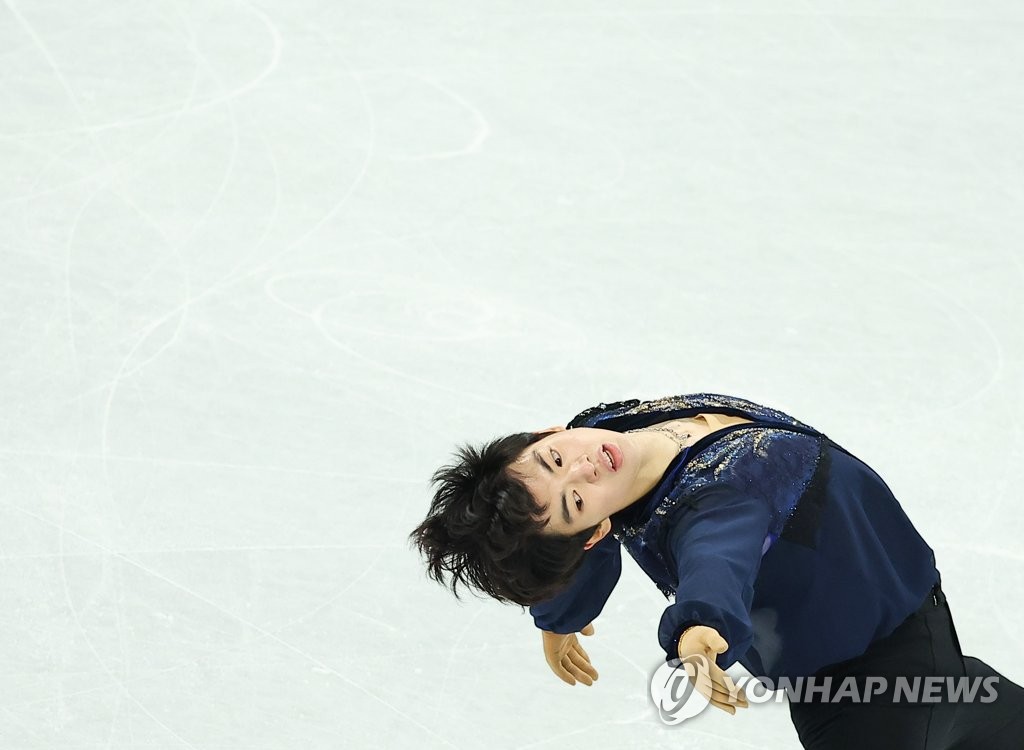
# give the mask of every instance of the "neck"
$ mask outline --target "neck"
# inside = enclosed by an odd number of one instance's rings
[[[679,444],[663,433],[642,431],[631,434],[640,450],[641,464],[637,475],[636,488],[632,497],[623,502],[620,509],[629,506],[650,492],[661,480],[672,461],[679,453]]]

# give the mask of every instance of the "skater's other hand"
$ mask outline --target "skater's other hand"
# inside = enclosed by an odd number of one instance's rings
[[[555,675],[570,685],[575,685],[577,681],[589,686],[598,678],[598,671],[591,665],[589,656],[580,644],[575,633],[559,634],[541,630],[545,659]],[[589,623],[579,633],[589,636],[594,634],[593,624]]]
[[[724,671],[716,664],[715,657],[728,649],[728,644],[716,629],[706,626],[697,625],[686,629],[679,640],[678,651],[680,660],[686,661],[687,657],[703,656],[708,668],[707,674],[695,674],[691,679],[695,686],[715,707],[734,715],[737,707],[745,708],[749,705],[744,693]]]

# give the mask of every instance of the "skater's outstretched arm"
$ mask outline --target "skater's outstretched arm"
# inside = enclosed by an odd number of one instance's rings
[[[716,483],[699,491],[676,521],[670,536],[670,547],[678,575],[675,602],[665,609],[659,627],[659,640],[665,650],[667,660],[677,659],[679,639],[684,630],[693,625],[713,627],[727,644],[727,649],[714,655],[717,666],[727,668],[745,654],[753,642],[753,629],[750,617],[754,582],[760,566],[762,550],[771,521],[771,510],[767,501],[752,489],[736,487],[727,483]]]
[[[579,632],[599,615],[621,575],[621,546],[612,534],[607,534],[584,554],[584,561],[576,572],[570,585],[552,598],[530,606],[529,610],[537,627],[550,633],[567,634]]]
[[[597,670],[592,665],[588,654],[579,643],[576,633],[589,636],[594,633],[593,621],[601,612],[621,573],[621,548],[619,542],[610,533],[585,553],[584,562],[576,573],[570,586],[553,598],[529,607],[536,625],[541,631],[545,659],[555,675],[571,686],[580,683],[590,686],[598,677]]]

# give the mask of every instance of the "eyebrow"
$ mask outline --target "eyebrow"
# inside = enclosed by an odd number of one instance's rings
[[[572,520],[569,512],[566,494],[563,491],[561,495],[562,511],[563,519],[567,525],[572,525]],[[553,474],[553,470],[544,460],[538,451],[535,448],[532,452],[534,458],[548,473]]]

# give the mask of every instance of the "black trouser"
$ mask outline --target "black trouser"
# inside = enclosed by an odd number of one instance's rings
[[[888,636],[873,643],[862,656],[821,670],[815,677],[831,676],[833,684],[851,675],[862,687],[870,676],[885,678],[889,690],[866,702],[808,703],[790,701],[790,714],[804,748],[828,750],[1024,750],[1024,689],[1002,676],[982,661],[962,655],[950,611],[938,584],[921,607]],[[910,702],[893,688],[897,677],[909,678],[931,676],[978,678],[999,677],[991,692],[980,689],[977,696],[997,694],[996,699],[990,703],[943,700],[937,703]]]

